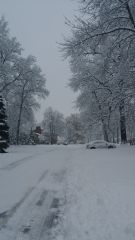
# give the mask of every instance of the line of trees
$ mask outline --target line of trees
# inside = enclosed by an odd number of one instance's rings
[[[48,108],[47,108],[44,114],[42,123],[42,127],[44,134],[46,137],[48,141],[48,143],[53,144],[57,143],[58,137],[60,137],[66,141],[68,143],[75,143],[73,144],[80,143],[84,143],[85,141],[85,134],[83,130],[83,127],[81,118],[79,114],[72,114],[68,117],[64,118],[63,114],[58,111],[54,110],[50,107]]]
[[[96,126],[98,132],[101,130],[105,140],[110,141],[114,140],[115,141],[121,139],[122,144],[128,141],[126,140],[135,136],[135,128],[134,124],[135,120],[135,0],[80,0],[80,17],[76,17],[73,23],[67,20],[67,23],[72,32],[72,36],[64,40],[62,47],[62,51],[64,52],[64,56],[69,58],[71,69],[73,74],[69,84],[72,89],[79,92],[79,95],[77,99],[77,106],[80,110],[82,116],[85,121],[87,129],[91,129]]]
[[[0,94],[6,101],[6,105],[8,121],[9,129],[9,138],[11,143],[19,144],[20,133],[29,129],[33,126],[34,122],[34,110],[39,108],[38,98],[44,98],[48,96],[48,91],[46,88],[46,79],[40,68],[37,64],[36,58],[32,56],[23,57],[23,50],[21,45],[15,37],[11,37],[9,31],[8,25],[3,16],[0,20]]]

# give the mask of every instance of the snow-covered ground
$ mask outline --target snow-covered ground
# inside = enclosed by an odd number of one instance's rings
[[[115,149],[108,149],[86,150],[84,145],[78,145],[76,146],[29,146],[11,147],[8,154],[0,154],[0,240],[51,240],[53,239],[60,240],[131,240],[135,239],[135,146],[122,146]]]

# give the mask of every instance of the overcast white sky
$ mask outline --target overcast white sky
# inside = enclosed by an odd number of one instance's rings
[[[50,92],[49,96],[46,100],[41,102],[41,110],[37,114],[37,119],[38,121],[42,120],[42,115],[44,111],[48,106],[52,106],[54,109],[58,110],[67,116],[72,112],[76,111],[73,107],[74,105],[75,95],[67,85],[68,79],[72,76],[69,67],[68,62],[62,60],[62,53],[59,52],[58,46],[56,42],[62,42],[63,38],[63,35],[68,36],[70,33],[68,28],[65,24],[65,16],[72,20],[75,14],[78,7],[77,1],[67,0],[0,0],[0,14],[4,15],[9,24],[11,36],[16,36],[18,40],[22,45],[25,50],[25,54],[31,54],[37,57],[38,63],[41,67],[46,76],[47,80],[47,87]]]

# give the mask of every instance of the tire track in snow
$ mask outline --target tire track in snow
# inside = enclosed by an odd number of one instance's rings
[[[44,226],[44,222],[46,218],[48,213],[48,209],[49,209],[53,199],[53,195],[56,193],[52,191],[43,190],[39,192],[32,198],[32,200],[28,205],[26,209],[25,208],[26,215],[23,215],[17,227],[16,232],[12,239],[12,240],[16,239],[14,240],[39,240],[40,238],[41,233],[42,229]]]
[[[63,188],[59,187],[55,189],[52,188],[52,184],[50,189],[43,188],[44,184],[43,183],[47,181],[56,184],[55,186],[59,186],[64,183],[62,182],[65,180],[65,176],[66,172],[64,168],[62,170],[54,172],[49,174],[46,179],[46,175],[44,172],[41,176],[38,181],[38,188],[34,189],[30,196],[31,200],[27,199],[27,203],[25,203],[25,206],[22,206],[23,210],[19,209],[17,210],[24,213],[20,219],[19,214],[18,212],[18,216],[19,221],[17,220],[16,232],[13,233],[12,237],[10,237],[10,240],[52,240],[52,233],[59,223],[61,215],[61,208],[63,204],[64,200],[63,199]]]
[[[0,170],[8,170],[9,171],[21,165],[26,162],[31,161],[29,160],[33,160],[33,158],[40,156],[45,155],[45,153],[48,153],[56,150],[58,149],[52,149],[50,150],[49,150],[44,153],[39,154],[38,152],[38,154],[34,154],[23,158],[19,160],[17,160],[5,166],[0,168]]]
[[[47,240],[52,239],[52,229],[56,227],[59,223],[60,215],[60,199],[55,197],[52,200],[52,202],[48,211],[48,213],[45,219],[44,218],[44,222],[42,226],[42,230],[39,237],[39,240],[44,240],[42,239]]]
[[[61,199],[58,197],[61,197],[63,193],[59,194],[59,190],[51,189],[40,189],[40,182],[42,187],[43,186],[43,182],[45,179],[44,173],[43,173],[38,182],[38,186],[40,190],[39,192],[36,192],[35,196],[34,196],[25,209],[26,214],[27,215],[22,217],[19,224],[16,236],[12,238],[18,240],[43,240],[41,239],[51,240],[51,233],[53,228],[58,224],[60,216]],[[53,180],[54,184],[60,185],[63,181],[65,177],[66,172],[64,168],[62,170],[52,173],[50,173],[47,180],[51,182],[51,184]]]
[[[59,234],[63,233],[63,221],[64,211],[66,203],[66,191],[65,186],[67,175],[67,168],[63,168],[62,170],[54,172],[51,176],[57,184],[64,186],[60,189],[61,190],[56,192],[53,198],[49,210],[48,208],[48,213],[45,219],[43,224],[42,229],[40,236],[38,240],[49,240],[56,239]],[[59,237],[58,238],[59,240]]]
[[[10,210],[5,211],[1,213],[0,214],[0,230],[4,227],[5,227],[9,220],[9,219],[13,217],[13,216],[21,205],[25,202],[30,195],[36,188],[41,181],[45,178],[48,172],[47,170],[45,171],[44,171],[38,180],[36,185],[35,186],[30,188],[21,199],[21,200],[14,205]]]
[[[52,240],[52,233],[55,227],[59,224],[59,220],[61,216],[61,202],[63,202],[62,196],[64,195],[63,184],[65,182],[66,172],[66,168],[63,168],[53,172],[44,171],[37,181],[36,187],[35,185],[32,190],[27,196],[23,198],[21,202],[16,208],[12,215],[10,215],[0,233],[0,240],[3,235],[5,240],[44,240]],[[55,150],[50,150],[53,151]]]
[[[33,187],[27,191],[20,201],[15,204],[11,209],[4,212],[0,213],[0,230],[4,227],[5,227],[9,219],[14,215],[17,210],[24,202],[29,196],[34,189],[34,187]]]

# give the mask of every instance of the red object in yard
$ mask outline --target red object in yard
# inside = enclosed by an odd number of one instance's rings
[[[41,134],[43,130],[42,130],[40,126],[37,126],[35,130],[35,133]]]

